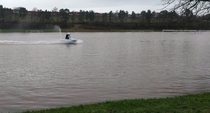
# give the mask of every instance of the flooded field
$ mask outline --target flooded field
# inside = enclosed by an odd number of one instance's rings
[[[168,33],[152,32],[99,33],[71,33],[72,37],[81,40],[82,43],[72,45],[68,44],[61,44],[60,39],[65,37],[65,34],[53,33],[0,33],[0,112],[15,112],[36,109],[41,109],[64,106],[98,102],[110,100],[158,97],[164,97],[210,91],[210,43],[210,33],[206,32],[200,33],[192,32]]]

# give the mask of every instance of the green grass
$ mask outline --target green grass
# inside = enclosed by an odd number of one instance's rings
[[[23,113],[210,113],[210,93],[204,93],[202,94],[196,94],[183,96],[166,98],[162,98],[156,99],[157,98],[149,99],[144,99],[128,100],[114,101],[110,101],[102,103],[99,103],[87,105],[83,105],[67,107],[58,108],[45,110],[35,111],[28,111]]]

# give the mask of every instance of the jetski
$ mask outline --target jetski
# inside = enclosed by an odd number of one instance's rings
[[[61,43],[70,44],[76,44],[77,40],[73,38],[68,38],[70,39],[63,39],[62,38]]]

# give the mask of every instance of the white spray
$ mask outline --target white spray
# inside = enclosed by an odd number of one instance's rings
[[[59,32],[59,36],[61,40],[61,28],[57,25],[55,25],[54,28],[54,30]]]

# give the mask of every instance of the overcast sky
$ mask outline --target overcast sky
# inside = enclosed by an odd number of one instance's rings
[[[58,8],[58,10],[63,8],[65,9],[66,8],[70,10],[71,11],[76,11],[83,10],[87,11],[92,10],[95,12],[108,12],[112,11],[114,12],[118,10],[124,10],[129,12],[130,13],[133,11],[137,12],[135,13],[139,13],[143,10],[147,10],[146,11],[149,9],[152,11],[160,12],[163,7],[161,3],[162,3],[161,0],[0,0],[0,5],[3,5],[3,7],[10,8],[20,7],[24,7],[29,11],[30,11],[35,8],[45,10],[52,11],[53,8]]]

